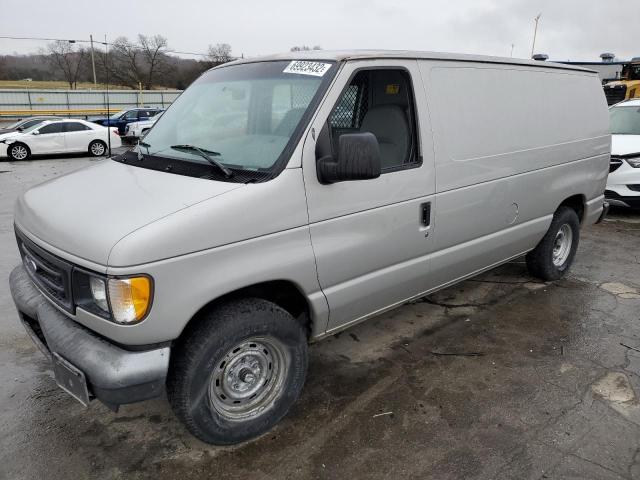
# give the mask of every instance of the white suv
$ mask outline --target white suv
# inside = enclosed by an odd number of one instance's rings
[[[610,108],[611,129],[612,137],[612,149],[610,169],[605,195],[611,205],[640,209],[640,99],[618,103]]]
[[[138,121],[127,124],[125,128],[125,138],[131,139],[135,139],[143,137],[147,133],[160,117],[163,114],[161,113],[157,115],[148,119]]]

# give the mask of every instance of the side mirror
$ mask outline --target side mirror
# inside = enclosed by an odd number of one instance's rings
[[[35,131],[34,132],[33,130],[32,135],[38,135],[41,133],[37,130]]]
[[[372,133],[367,132],[363,133],[343,134],[338,138],[338,160],[329,155],[317,159],[317,171],[320,182],[326,184],[344,181],[374,179],[379,177],[381,173],[381,161],[378,141]]]

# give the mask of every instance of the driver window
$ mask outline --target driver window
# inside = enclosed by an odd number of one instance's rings
[[[349,133],[369,132],[375,135],[379,143],[383,173],[419,164],[419,158],[416,151],[417,147],[413,93],[409,73],[403,70],[390,69],[388,70],[361,70],[353,78],[338,100],[329,118],[329,123],[332,148],[335,157],[337,151],[338,139],[342,134]]]
[[[138,112],[136,111],[130,111],[125,114],[125,119],[128,120],[136,120],[138,117]]]

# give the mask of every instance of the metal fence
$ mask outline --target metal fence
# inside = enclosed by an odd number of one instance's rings
[[[0,89],[0,118],[21,118],[36,115],[54,115],[79,117],[114,112],[127,108],[142,107],[152,107],[167,108],[182,92],[177,90],[146,90],[142,91],[124,90],[64,90],[55,90],[35,89],[31,90],[17,89]]]

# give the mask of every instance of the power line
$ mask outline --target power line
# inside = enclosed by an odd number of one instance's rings
[[[66,39],[54,38],[32,37],[20,37],[4,36],[0,36],[0,39],[19,40],[46,41],[59,41],[71,43],[91,43],[91,40],[81,39]],[[172,53],[182,55],[190,55],[207,57],[210,56],[206,53],[196,52],[189,52],[173,50],[166,50],[165,53]],[[108,46],[112,46],[114,43],[100,42],[96,41],[93,43],[96,43]],[[131,44],[136,47],[140,48],[143,46],[136,44]]]

